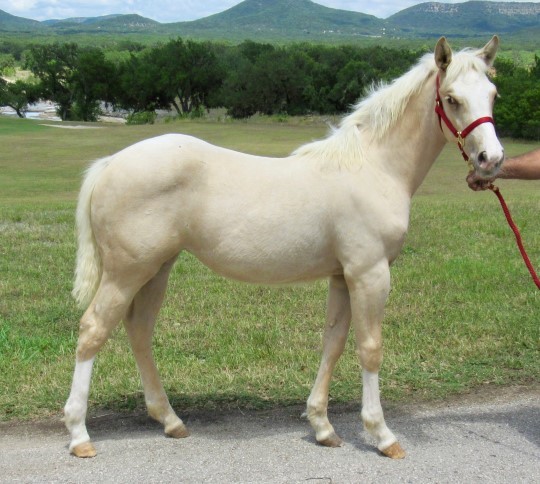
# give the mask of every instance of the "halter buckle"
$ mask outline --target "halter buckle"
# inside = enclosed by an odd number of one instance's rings
[[[462,137],[462,133],[461,131],[457,131],[456,135],[458,146],[459,144],[459,146],[461,150],[464,146],[465,139]]]

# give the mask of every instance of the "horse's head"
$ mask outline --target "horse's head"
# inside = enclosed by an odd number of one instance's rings
[[[441,128],[448,141],[457,141],[465,159],[471,163],[478,176],[485,178],[490,178],[496,175],[504,159],[504,150],[496,135],[492,117],[493,105],[498,92],[487,76],[488,69],[492,66],[499,43],[498,37],[494,36],[486,46],[478,51],[464,51],[454,54],[444,37],[438,41],[435,51],[435,60],[439,70],[437,81],[438,90],[436,111],[441,122]]]

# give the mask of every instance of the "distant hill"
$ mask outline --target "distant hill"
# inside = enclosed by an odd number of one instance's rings
[[[523,29],[540,25],[540,3],[470,1],[465,3],[449,4],[434,2],[423,3],[403,10],[387,19],[389,25],[397,31],[405,31],[410,35],[436,36],[444,33],[456,36],[470,36],[475,34],[515,32]]]
[[[247,39],[271,41],[290,41],[307,40],[322,41],[351,40],[369,37],[410,38],[437,37],[443,35],[458,37],[484,37],[495,33],[512,35],[516,38],[524,38],[537,31],[540,24],[540,3],[471,1],[457,4],[449,4],[434,2],[422,3],[399,12],[385,20],[362,13],[328,8],[309,0],[246,0],[231,8],[211,16],[190,22],[162,23],[136,15],[109,15],[100,17],[63,19],[39,22],[14,16],[0,10],[0,32],[11,33],[25,33],[50,36],[91,33],[138,34],[151,34],[160,37],[180,36],[202,39],[220,39],[236,41]]]
[[[78,17],[63,19],[52,19],[43,21],[42,23],[48,26],[53,26],[57,27],[63,24],[71,24],[86,25],[106,20],[123,16],[123,14],[110,14],[110,15],[95,17]]]
[[[84,33],[85,32],[100,32],[98,31],[109,32],[123,33],[132,32],[147,32],[159,30],[162,25],[158,22],[135,14],[124,15],[120,14],[113,14],[105,16],[85,18],[70,18],[62,20],[49,20],[42,22],[57,32],[65,33],[67,31]]]
[[[0,11],[0,32],[22,32],[27,33],[46,30],[46,27],[42,23],[37,21],[15,16],[1,10]]]
[[[365,36],[380,35],[384,26],[384,21],[374,16],[361,13],[329,8],[308,0],[246,0],[223,12],[195,21],[166,24],[167,28],[173,30],[177,29],[189,33],[207,32],[214,31],[227,32],[231,35],[239,34],[245,38],[248,34],[262,35],[303,37],[331,35]]]

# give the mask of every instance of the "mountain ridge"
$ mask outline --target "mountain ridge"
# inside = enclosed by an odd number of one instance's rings
[[[38,21],[15,16],[0,10],[0,32],[20,33],[53,34],[110,32],[115,33],[156,33],[162,35],[174,35],[204,38],[243,39],[278,38],[284,40],[300,40],[345,37],[349,38],[360,37],[433,37],[443,35],[465,36],[472,37],[496,33],[514,33],[537,28],[540,23],[540,3],[530,2],[495,2],[474,0],[462,3],[424,2],[405,9],[385,19],[362,13],[326,7],[310,0],[245,0],[222,12],[193,21],[164,23],[134,14],[114,14],[97,17],[83,17]]]
[[[482,32],[494,32],[503,33],[538,26],[540,22],[540,3],[528,2],[491,2],[474,0],[462,3],[450,4],[435,2],[427,2],[401,10],[387,19],[390,24],[395,25],[402,29],[410,29],[419,34],[424,34],[439,32],[444,29],[447,34],[461,34],[464,30]]]
[[[246,0],[220,13],[190,22],[177,22],[169,25],[205,27],[213,27],[218,26],[225,28],[236,22],[239,26],[255,26],[259,29],[274,29],[285,30],[292,27],[306,31],[315,28],[320,28],[324,25],[336,25],[356,31],[362,30],[371,33],[381,28],[381,20],[374,16],[362,13],[326,7],[309,0]]]

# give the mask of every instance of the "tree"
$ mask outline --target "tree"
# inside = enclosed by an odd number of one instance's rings
[[[504,136],[509,136],[517,138],[540,139],[540,94],[539,77],[540,71],[539,58],[535,56],[535,64],[529,69],[517,66],[511,60],[499,59],[495,62],[496,73],[494,80],[500,96],[495,105],[494,114],[499,135]]]
[[[256,96],[259,100],[259,111],[265,114],[287,113],[293,115],[304,114],[308,110],[305,93],[306,87],[311,83],[310,74],[312,62],[305,53],[292,49],[280,48],[272,51],[262,53],[257,60],[254,67],[255,85],[257,92]]]
[[[95,48],[90,48],[78,53],[75,68],[70,80],[70,89],[72,90],[74,103],[72,113],[74,118],[86,121],[95,121],[101,112],[100,101],[107,102],[114,102],[112,86],[116,83],[116,70],[113,64],[107,61],[102,50]]]
[[[70,43],[62,44],[57,43],[53,44],[34,45],[31,47],[26,60],[27,66],[35,76],[40,79],[41,96],[57,104],[57,113],[62,120],[72,119],[72,109],[74,98],[72,84],[72,78],[77,65],[77,58],[79,49],[76,43]]]
[[[231,55],[227,64],[227,74],[221,94],[221,98],[230,115],[237,118],[250,116],[258,112],[269,115],[278,113],[301,114],[309,111],[308,96],[308,87],[312,81],[308,78],[313,67],[313,62],[306,53],[299,49],[277,48],[271,46],[263,45],[259,49],[251,42],[245,42]]]
[[[175,39],[162,46],[157,47],[149,54],[156,76],[157,87],[163,99],[173,106],[178,114],[187,114],[208,106],[211,93],[220,88],[223,77],[223,72],[210,43],[199,43],[192,41],[185,42],[181,39]]]
[[[57,112],[62,120],[72,120],[95,121],[100,113],[100,101],[113,102],[112,87],[117,81],[116,71],[112,63],[108,62],[103,51],[97,48],[82,49],[73,43],[32,46],[27,57],[27,66],[40,81],[39,86],[43,97],[57,104]]]
[[[227,108],[227,114],[237,119],[246,118],[252,116],[257,113],[258,107],[257,100],[252,88],[255,84],[252,78],[253,72],[253,65],[248,58],[242,56],[229,53],[226,64],[227,66],[227,74],[223,83],[219,96],[222,105]]]
[[[127,61],[121,63],[118,68],[117,81],[113,96],[117,105],[134,113],[153,112],[159,108],[168,108],[169,104],[168,100],[164,98],[164,94],[159,90],[156,67],[154,61],[151,55],[137,55],[132,53]]]
[[[16,67],[15,58],[10,54],[4,54],[0,53],[0,75],[12,75],[15,71],[15,65]]]
[[[530,74],[532,78],[537,80],[540,81],[540,57],[536,55],[535,54],[535,58],[534,65],[531,67]]]
[[[24,118],[29,104],[37,102],[39,98],[39,92],[35,84],[34,84],[20,80],[12,83],[8,83],[0,78],[0,105],[8,106],[15,110],[17,117]]]
[[[329,98],[333,103],[338,112],[347,111],[363,95],[366,90],[378,77],[373,67],[367,61],[351,60],[337,73],[337,78],[335,84],[328,94]]]

